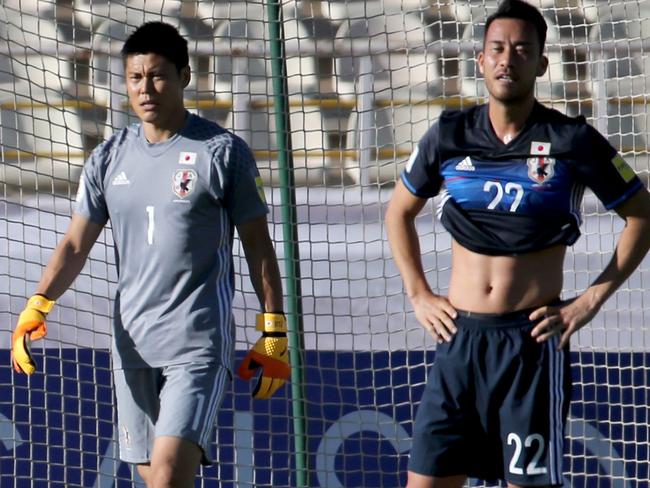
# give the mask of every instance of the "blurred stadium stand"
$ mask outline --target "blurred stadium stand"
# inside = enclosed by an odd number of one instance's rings
[[[69,186],[69,181],[77,179],[85,156],[78,102],[75,96],[72,62],[54,54],[61,43],[56,25],[52,20],[38,16],[36,12],[26,10],[22,11],[6,6],[0,9],[0,46],[5,52],[0,59],[0,125],[1,131],[0,146],[3,162],[0,175],[3,181],[13,183],[27,189]],[[47,54],[39,53],[39,47],[45,50]]]
[[[347,150],[360,150],[358,167],[361,174],[355,177],[367,185],[370,180],[366,172],[372,166],[381,172],[381,165],[376,164],[378,160],[404,159],[438,114],[430,112],[433,106],[423,102],[441,94],[440,83],[441,77],[437,70],[438,65],[423,47],[432,43],[432,34],[416,14],[396,12],[362,19],[343,21],[336,35],[337,51],[342,53],[335,61],[335,87],[340,96],[357,100],[357,109],[350,118],[347,140]],[[396,178],[394,164],[389,168],[387,178]],[[356,45],[369,46],[369,53],[360,52]],[[401,148],[407,151],[400,155]],[[375,148],[374,155],[370,148]]]
[[[616,45],[614,52],[602,57],[597,55],[592,59],[591,70],[592,88],[596,97],[606,99],[606,131],[610,136],[610,140],[615,146],[639,150],[646,147],[648,121],[647,106],[641,102],[649,92],[650,57],[645,53],[632,51],[626,41]],[[646,18],[640,22],[631,23],[625,21],[625,17],[620,17],[611,11],[611,17],[601,17],[600,23],[594,26],[590,34],[590,40],[597,42],[650,38],[650,18]],[[604,79],[604,83],[595,83],[600,79]]]
[[[104,137],[131,120],[124,94],[121,60],[114,56],[129,32],[146,20],[164,20],[176,25],[190,43],[193,79],[186,93],[188,108],[235,130],[250,143],[269,179],[277,153],[266,3],[261,0],[217,0],[210,2],[171,0],[4,0],[0,9],[0,94],[4,171],[42,171],[50,178],[74,179],[83,158]],[[484,86],[474,60],[483,35],[485,17],[495,9],[498,1],[434,0],[307,0],[283,2],[292,142],[298,182],[328,183],[349,182],[371,183],[394,180],[413,146],[444,107],[464,107],[484,98]],[[645,51],[622,42],[608,51],[593,47],[611,41],[650,39],[650,1],[538,0],[548,22],[549,71],[538,83],[538,98],[572,115],[583,113],[642,170],[647,172],[647,98],[650,61]]]

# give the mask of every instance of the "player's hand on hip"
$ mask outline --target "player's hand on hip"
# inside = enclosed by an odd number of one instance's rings
[[[18,321],[17,325],[12,335],[12,349],[11,353],[13,366],[16,371],[30,375],[34,373],[36,369],[36,364],[30,352],[30,345],[32,340],[37,340],[45,337],[47,330],[45,319],[48,314],[56,303],[42,295],[36,294],[29,299],[25,308],[20,315]]]
[[[569,299],[556,305],[550,305],[541,307],[533,311],[529,316],[530,321],[537,323],[531,332],[531,336],[538,342],[543,342],[556,335],[560,337],[558,345],[558,349],[562,349],[569,344],[571,336],[589,322],[596,314],[598,310],[587,306],[586,301],[579,298]]]
[[[256,315],[256,329],[263,332],[262,336],[248,353],[238,368],[238,376],[245,380],[250,380],[260,367],[262,372],[252,393],[253,397],[257,399],[266,399],[271,397],[285,382],[290,376],[291,370],[289,359],[286,319],[283,313],[261,313]]]
[[[410,298],[416,318],[438,343],[449,342],[457,330],[454,320],[457,316],[456,310],[454,308],[446,297],[427,292]]]

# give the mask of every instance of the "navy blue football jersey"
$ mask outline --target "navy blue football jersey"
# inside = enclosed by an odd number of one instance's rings
[[[572,118],[536,103],[528,121],[515,139],[506,145],[495,134],[489,120],[487,104],[460,111],[445,111],[424,136],[412,154],[402,174],[402,180],[409,191],[421,198],[433,197],[442,190],[438,215],[443,225],[457,242],[475,252],[493,255],[518,254],[537,250],[557,244],[571,245],[579,238],[581,221],[580,206],[585,187],[590,188],[608,210],[615,207],[626,200],[642,187],[641,181],[608,141],[581,117]]]

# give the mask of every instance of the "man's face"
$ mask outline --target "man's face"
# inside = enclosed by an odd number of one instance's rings
[[[141,121],[161,127],[165,126],[169,118],[177,115],[179,110],[183,111],[183,91],[189,80],[189,67],[184,67],[179,74],[173,63],[162,56],[152,53],[146,54],[134,54],[127,57],[125,65],[126,84],[129,101],[133,110]]]
[[[479,53],[477,60],[480,72],[484,75],[486,86],[490,97],[504,103],[515,102],[527,99],[534,96],[534,88],[536,77],[543,75],[546,70],[548,62],[547,58],[540,54],[540,47],[536,32],[532,24],[519,19],[499,18],[491,23],[485,36],[483,52]]]

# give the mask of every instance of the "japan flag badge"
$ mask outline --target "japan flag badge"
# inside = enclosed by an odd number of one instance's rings
[[[191,165],[195,165],[196,161],[197,154],[193,152],[181,152],[179,156],[178,164]]]
[[[532,141],[531,144],[530,154],[537,156],[545,156],[550,155],[551,149],[551,142],[544,142]]]

